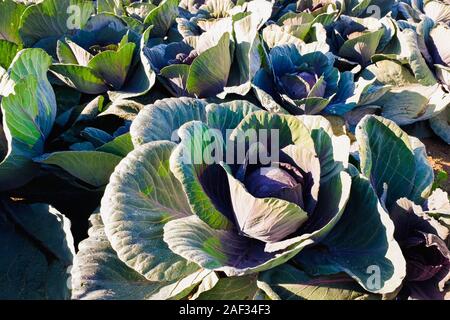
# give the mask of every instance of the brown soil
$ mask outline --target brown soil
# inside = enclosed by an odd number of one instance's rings
[[[442,141],[441,140],[428,138],[421,141],[425,144],[427,150],[428,158],[436,173],[440,171],[445,171],[450,177],[450,146]],[[450,194],[450,179],[446,180],[439,186]]]

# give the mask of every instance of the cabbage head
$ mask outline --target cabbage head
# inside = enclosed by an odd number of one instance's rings
[[[317,277],[323,276],[325,283],[332,283],[335,276],[343,278],[342,288],[329,291],[343,299],[374,297],[396,291],[405,276],[405,261],[393,236],[394,227],[369,180],[349,163],[350,140],[345,136],[335,136],[329,122],[321,116],[299,116],[270,114],[243,100],[214,105],[192,98],[168,98],[145,107],[132,124],[131,133],[135,149],[118,166],[112,176],[103,198],[99,214],[93,215],[90,237],[80,245],[73,272],[73,298],[102,299],[110,298],[159,299],[201,298],[210,299],[245,298],[255,299],[262,296],[279,297],[276,293],[288,271],[294,275],[292,286],[305,286],[326,298],[327,291],[314,285]],[[292,259],[307,249],[318,259],[316,272],[309,274],[297,268]],[[380,272],[378,286],[370,282],[371,265],[378,265]],[[291,297],[302,298],[301,291]]]

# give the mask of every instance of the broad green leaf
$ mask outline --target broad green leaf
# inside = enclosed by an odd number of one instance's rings
[[[295,251],[298,248],[302,248],[310,243],[309,241],[319,242],[327,236],[340,220],[343,214],[350,196],[351,184],[351,178],[346,172],[342,171],[325,181],[321,183],[319,190],[319,197],[313,213],[308,216],[308,222],[302,230],[303,234],[298,236],[277,242],[266,244],[265,250],[269,252],[274,252],[287,249]]]
[[[199,97],[210,97],[218,94],[222,92],[227,83],[231,66],[230,41],[230,33],[224,33],[217,44],[201,53],[198,57],[196,57],[191,65],[187,82],[187,89],[189,93]]]
[[[175,20],[178,15],[178,6],[179,0],[163,0],[158,6],[151,11],[145,19],[144,22],[147,25],[152,25],[153,27],[150,33],[150,37],[165,37],[169,29],[175,21]]]
[[[12,220],[26,232],[31,235],[34,240],[41,242],[45,248],[51,252],[56,258],[68,265],[72,263],[73,256],[75,252],[73,240],[70,230],[70,221],[55,209],[45,204],[37,204],[29,205],[17,203],[10,201],[4,201],[2,205],[4,209],[8,212]]]
[[[352,278],[341,275],[331,276],[313,277],[289,264],[285,264],[275,268],[261,273],[258,280],[258,286],[273,300],[364,300],[377,298],[375,295],[371,295],[360,287]]]
[[[228,276],[242,276],[255,273],[273,268],[286,262],[292,258],[305,247],[312,244],[312,240],[306,239],[291,249],[277,253],[269,253],[264,251],[264,245],[241,235],[235,230],[223,230],[213,229],[195,215],[173,220],[167,223],[164,228],[164,240],[168,245],[171,251],[184,258],[197,264],[206,269],[224,272]]]
[[[241,95],[245,95],[251,90],[251,81],[261,66],[261,60],[259,52],[260,40],[258,30],[260,26],[264,24],[271,15],[272,9],[272,3],[265,1],[253,1],[248,3],[249,7],[247,9],[250,13],[235,20],[233,23],[235,42],[235,51],[233,64],[236,66],[235,72],[231,72],[227,87],[224,92],[231,93],[235,93]]]
[[[314,144],[315,150],[320,160],[321,168],[321,181],[324,182],[335,175],[337,173],[347,168],[350,149],[350,140],[345,136],[338,137],[334,135],[331,123],[325,118],[321,116],[311,116],[299,116],[303,124],[310,130],[312,139],[314,140]]]
[[[81,242],[79,246],[79,251],[74,260],[74,266],[72,270],[72,299],[99,300],[147,300],[180,299],[186,297],[198,283],[202,281],[207,274],[206,272],[196,272],[184,279],[178,281],[170,282],[163,281],[159,282],[153,282],[149,281],[139,273],[129,267],[122,261],[118,258],[117,254],[112,248],[106,236],[103,223],[99,214],[93,214],[90,219],[92,225],[89,231],[89,238]]]
[[[56,63],[51,66],[51,71],[62,81],[69,86],[83,93],[90,94],[100,94],[105,92],[108,90],[108,86],[105,83],[102,77],[95,72],[92,68],[78,65],[74,64],[62,64]]]
[[[274,97],[278,96],[274,82],[272,77],[269,72],[261,68],[255,75],[252,82],[252,87],[255,94],[264,109],[271,113],[286,114],[290,113],[284,109],[278,102],[274,100]]]
[[[437,78],[444,84],[447,86],[450,86],[450,67],[447,67],[440,65],[435,64],[435,70]]]
[[[19,50],[19,46],[10,41],[0,39],[0,67],[2,67],[7,70]]]
[[[418,204],[423,204],[427,199],[431,193],[433,185],[434,179],[434,174],[433,169],[431,165],[428,160],[428,156],[426,151],[425,146],[420,140],[414,137],[410,137],[410,141],[412,150],[413,150],[416,169],[416,172],[414,180],[414,187],[409,196],[408,197],[409,199]]]
[[[33,103],[29,102],[30,105],[36,103],[38,108],[38,122],[41,128],[40,129],[43,135],[46,136],[50,133],[56,114],[56,105],[54,92],[48,80],[47,75],[48,70],[51,63],[51,57],[46,54],[42,49],[24,49],[17,54],[8,70],[10,80],[11,80],[17,83],[23,80],[27,80],[30,75],[36,77],[37,83],[37,87],[32,94],[32,95],[37,97]],[[22,92],[19,90],[15,93],[20,96]],[[22,106],[26,108],[28,106]]]
[[[450,144],[450,107],[447,107],[446,109],[437,115],[430,119],[430,123],[431,127],[435,133],[439,136],[448,144]]]
[[[369,181],[355,170],[353,178],[350,197],[342,217],[327,236],[320,242],[320,246],[316,247],[312,246],[302,251],[294,260],[310,275],[327,275],[345,272],[353,278],[366,290],[374,293],[387,294],[395,292],[401,285],[406,273],[406,263],[399,246],[393,236],[394,226],[379,200]]]
[[[104,103],[104,97],[100,95],[88,103],[80,105],[76,104],[76,107],[72,107],[68,110],[59,115],[55,122],[62,127],[66,127],[67,125],[71,125],[70,129],[61,134],[59,138],[69,143],[74,143],[79,141],[80,134],[84,131],[89,130],[86,126],[94,121],[101,111],[103,107]]]
[[[382,107],[382,116],[391,120],[400,125],[408,125],[420,121],[429,119],[437,115],[450,105],[450,94],[445,91],[442,86],[438,85],[430,86],[423,86],[418,84],[401,87],[394,87],[378,100],[374,103]]]
[[[98,13],[102,13],[106,12],[109,13],[113,13],[119,16],[121,16],[124,12],[124,4],[128,3],[128,0],[127,1],[119,0],[97,0],[96,3],[97,7],[97,11]]]
[[[400,42],[400,51],[396,59],[400,61],[405,60],[408,62],[409,66],[415,77],[419,83],[425,86],[431,86],[436,84],[436,80],[432,72],[428,66],[420,50],[417,33],[413,30],[409,28],[397,33],[397,36]]]
[[[24,4],[15,1],[9,0],[0,0],[0,39],[17,44],[17,45],[21,44],[21,41],[18,30],[18,26],[20,25],[21,16],[26,7]]]
[[[364,66],[368,64],[373,55],[374,55],[382,37],[385,31],[383,29],[372,32],[369,32],[362,35],[346,41],[339,50],[339,55],[341,56],[357,62]]]
[[[0,66],[0,96],[6,96],[14,92],[14,81],[11,80],[8,73],[4,68]]]
[[[125,7],[126,12],[137,21],[142,21],[148,16],[151,11],[157,7],[156,5],[150,2],[146,3],[140,2],[134,2]]]
[[[255,274],[241,277],[234,277],[218,278],[214,272],[213,274],[214,279],[208,279],[206,284],[205,281],[206,277],[200,285],[196,294],[193,298],[193,300],[253,300],[258,290]]]
[[[314,142],[310,135],[310,131],[308,129],[302,122],[302,121],[294,116],[288,115],[271,114],[264,111],[256,111],[246,116],[231,134],[230,139],[232,140],[241,139],[250,130],[254,130],[257,136],[262,133],[258,130],[268,130],[267,135],[274,134],[278,135],[279,139],[279,148],[281,149],[288,145],[293,144],[300,145],[315,153]],[[262,141],[261,139],[257,139],[257,141]]]
[[[258,240],[271,243],[279,241],[294,233],[308,220],[308,214],[299,206],[295,203],[273,197],[257,198],[250,193],[242,182],[233,177],[230,167],[223,165],[227,173],[232,203],[236,220],[240,230],[243,234]]]
[[[97,128],[89,127],[85,127],[80,133],[80,137],[84,138],[93,144],[94,146],[99,147],[113,140],[113,137],[108,133],[103,130]]]
[[[93,12],[94,14],[94,3],[90,1],[76,0],[44,0],[41,2],[28,6],[21,17],[21,23],[19,32],[25,46],[30,47],[34,45],[41,40],[48,38],[52,38],[56,47],[56,40],[62,36],[69,33],[75,29],[81,29],[86,23]]]
[[[0,206],[0,254],[1,258],[0,269],[0,299],[7,299],[31,300],[58,299],[70,299],[70,293],[68,285],[70,267],[74,253],[74,249],[69,220],[48,205],[40,204],[26,205],[13,202],[9,200],[2,200]]]
[[[447,23],[450,19],[450,6],[448,2],[436,0],[432,0],[430,1],[424,1],[425,3],[423,9],[425,15],[433,19],[434,21],[439,22]]]
[[[228,229],[232,227],[231,222],[217,209],[208,195],[205,191],[201,181],[208,165],[217,164],[223,160],[224,152],[224,143],[221,133],[211,129],[206,125],[198,121],[192,121],[182,126],[178,133],[181,138],[181,142],[174,150],[170,158],[170,169],[175,176],[180,182],[187,197],[192,211],[211,227],[217,229]]]
[[[211,128],[220,129],[225,140],[227,136],[227,131],[236,128],[243,119],[249,114],[256,111],[260,110],[258,107],[247,101],[243,100],[235,100],[231,102],[222,103],[218,104],[209,104],[206,108],[207,119],[206,121],[209,127]]]
[[[376,116],[366,116],[358,125],[356,131],[356,137],[359,144],[360,161],[361,171],[371,182],[380,198],[385,191],[385,183],[387,187],[387,193],[386,204],[388,209],[399,199],[403,197],[411,198],[419,202],[423,202],[424,198],[430,191],[430,185],[433,178],[430,166],[425,159],[424,148],[417,140],[411,140],[396,124],[389,120]]]
[[[111,178],[102,201],[101,211],[102,219],[105,225],[105,231],[113,249],[117,252],[119,258],[129,267],[133,269],[150,281],[177,281],[189,275],[199,269],[196,265],[185,260],[171,251],[163,241],[163,226],[171,220],[192,215],[185,195],[180,184],[170,171],[169,166],[169,158],[175,146],[172,142],[164,141],[158,141],[141,146],[129,154],[117,167]]]
[[[397,62],[389,60],[382,60],[376,62],[365,69],[361,74],[364,79],[370,80],[374,78],[378,81],[385,85],[391,85],[401,87],[417,83],[414,74],[406,67]]]
[[[65,42],[72,53],[76,60],[76,64],[78,64],[82,66],[87,66],[90,60],[94,57],[89,51],[85,49],[81,46],[74,42],[66,38]],[[57,55],[58,53],[58,45],[57,43]],[[61,62],[65,63],[65,62],[61,60]],[[58,44],[60,41],[58,39]],[[59,56],[58,54],[58,58],[60,58]],[[72,58],[69,60],[73,60]],[[68,58],[67,56],[66,59]]]
[[[126,120],[133,121],[141,110],[143,109],[144,105],[140,103],[133,100],[117,100],[110,104],[107,109],[100,114],[100,117],[114,116]]]
[[[265,43],[271,50],[273,47],[285,44],[294,44],[299,46],[304,43],[302,40],[290,34],[285,30],[281,27],[275,24],[272,24],[263,29],[262,33],[262,37]]]
[[[8,96],[2,97],[1,108],[3,116],[3,128],[8,145],[8,151],[6,156],[0,164],[0,190],[16,188],[30,181],[37,172],[36,168],[31,159],[43,152],[44,143],[52,128],[56,115],[56,102],[53,90],[47,79],[47,71],[52,59],[40,49],[24,49],[16,56],[4,78],[10,84],[2,89],[6,91],[7,87],[13,90],[13,92],[3,92]]]
[[[182,96],[186,95],[186,85],[189,74],[190,66],[185,64],[174,64],[163,67],[160,71],[160,78],[167,87],[169,91],[171,91],[173,95],[178,96]],[[166,85],[165,83],[169,83]]]
[[[98,54],[88,62],[88,66],[97,74],[103,78],[105,82],[111,85],[115,89],[121,89],[127,77],[134,54],[135,44],[131,42],[125,45],[117,51],[105,51]]]
[[[63,169],[75,177],[93,186],[98,187],[104,186],[109,182],[109,178],[112,173],[123,157],[112,154],[98,151],[61,151],[43,155],[34,159],[35,162],[44,164],[57,166]]]
[[[206,110],[205,112],[206,101],[183,97],[181,98],[169,98],[158,101],[152,105],[146,106],[138,115],[131,125],[130,131],[133,143],[136,147],[143,144],[154,141],[163,140],[173,141],[178,138],[176,131],[185,123],[195,120],[206,121]],[[158,124],[156,127],[154,124]]]
[[[128,99],[144,95],[150,91],[156,81],[156,74],[152,69],[149,61],[147,57],[144,53],[144,49],[149,39],[150,32],[153,28],[152,26],[145,30],[141,37],[140,43],[139,54],[139,60],[138,64],[130,77],[127,78],[127,80],[120,90],[116,91],[109,91],[108,94],[109,98],[113,101],[117,101],[123,99]]]
[[[116,155],[120,157],[126,157],[134,148],[133,144],[131,140],[131,135],[128,133],[120,136],[98,148],[97,151],[105,152],[108,153]]]
[[[213,18],[216,18],[225,17],[229,15],[229,11],[233,9],[235,5],[234,5],[233,1],[229,0],[207,0],[202,7],[202,9],[206,10]]]
[[[68,41],[64,42],[59,40],[57,41],[56,50],[57,57],[59,61],[60,62],[66,64],[79,64],[79,62],[75,54],[72,50],[72,49],[67,42]]]

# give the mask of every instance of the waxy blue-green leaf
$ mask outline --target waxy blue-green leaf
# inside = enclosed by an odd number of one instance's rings
[[[124,7],[124,3],[125,5],[130,1],[126,0],[127,1],[119,0],[97,0],[96,3],[97,12],[99,13],[103,13],[105,12],[109,13],[113,13],[119,16],[120,16],[125,12]]]
[[[80,136],[85,139],[92,143],[94,146],[99,147],[113,140],[113,136],[103,130],[97,128],[91,127],[86,127],[80,132]]]
[[[313,277],[289,264],[284,265],[262,272],[258,279],[258,286],[273,300],[364,300],[377,298],[375,295],[371,295],[361,287],[350,277],[341,275],[331,276]]]
[[[408,197],[411,200],[416,203],[422,204],[428,198],[431,193],[433,185],[434,179],[435,181],[433,168],[430,163],[428,159],[428,155],[425,146],[419,139],[414,137],[410,137],[410,141],[411,147],[413,151],[415,163],[416,170],[416,174],[414,180],[414,185],[413,189]]]
[[[369,32],[357,37],[347,40],[339,50],[339,55],[343,57],[357,62],[364,66],[368,65],[372,57],[375,53],[382,37],[385,31],[383,30],[378,30],[373,32]]]
[[[170,282],[166,281],[156,282],[149,281],[143,276],[128,266],[118,258],[116,251],[112,248],[106,236],[103,223],[99,214],[93,214],[90,219],[92,225],[89,231],[89,238],[81,242],[79,246],[79,251],[74,260],[74,265],[71,272],[72,276],[72,299],[95,300],[149,300],[180,299],[185,298],[211,271],[198,271],[183,279]]]
[[[8,145],[7,154],[0,164],[0,190],[16,188],[30,181],[37,172],[36,166],[31,159],[43,153],[44,143],[52,128],[56,115],[56,99],[52,88],[47,78],[47,71],[51,63],[51,57],[39,49],[25,49],[18,53],[11,65],[10,69],[2,77],[6,82],[2,86],[2,94],[7,95],[1,99],[1,108],[3,116],[3,128]]]
[[[227,173],[228,181],[233,209],[240,232],[245,235],[258,240],[271,243],[282,240],[294,233],[308,220],[308,214],[299,205],[285,200],[272,197],[258,198],[252,195],[247,189],[243,183],[234,177],[229,166],[223,165]]]
[[[395,292],[401,285],[406,273],[406,263],[399,246],[393,237],[394,226],[387,213],[381,204],[369,181],[358,173],[356,169],[352,168],[352,184],[350,197],[342,217],[326,237],[321,240],[320,244],[325,250],[312,246],[299,253],[295,260],[309,275],[329,275],[344,272],[351,276],[366,290],[373,293],[388,294]],[[353,227],[357,225],[357,230]]]
[[[94,12],[94,3],[90,1],[76,0],[42,0],[44,1],[28,6],[21,17],[21,23],[19,32],[25,46],[30,47],[37,45],[42,41],[49,39],[55,49],[57,39],[66,34],[70,34],[74,29],[81,29],[85,25],[89,18]]]
[[[210,128],[219,129],[222,133],[224,139],[228,138],[227,137],[227,131],[236,128],[243,119],[249,114],[256,111],[261,110],[256,106],[248,101],[242,100],[234,100],[234,101],[217,104],[211,104],[207,105],[206,109],[207,123]]]
[[[98,148],[97,147],[97,151],[105,152],[108,153],[116,155],[120,157],[126,157],[134,148],[131,138],[130,132],[122,135],[115,138],[111,141],[105,144]]]
[[[150,37],[165,37],[169,29],[175,21],[175,19],[178,15],[178,6],[179,0],[163,0],[157,7],[150,11],[150,12],[143,22],[147,25],[152,25],[153,27],[150,33]]]
[[[147,106],[140,112],[131,126],[130,131],[133,143],[136,147],[146,143],[161,140],[166,140],[171,141],[178,138],[174,133],[185,123],[195,120],[206,121],[206,113],[205,108],[207,104],[206,101],[183,97],[181,98],[169,98],[157,101],[155,104]]]
[[[118,49],[118,51],[112,51],[110,50],[101,52],[91,59],[87,65],[90,68],[97,74],[102,77],[105,81],[115,89],[121,89],[126,79],[131,66],[134,53],[135,45],[134,43],[130,42]]]
[[[35,162],[48,165],[54,165],[63,169],[75,177],[95,187],[105,186],[109,182],[109,178],[112,173],[121,160],[122,157],[109,153],[97,151],[62,151],[44,155],[34,159]]]
[[[272,5],[270,2],[261,0],[247,2],[247,14],[240,16],[236,14],[233,23],[234,36],[235,40],[234,67],[230,75],[225,93],[235,93],[241,95],[245,95],[251,90],[251,81],[261,66],[261,60],[259,52],[259,47],[261,43],[258,31],[261,26],[270,18],[272,11]]]
[[[423,10],[423,11],[427,17],[429,17],[435,21],[438,22],[448,23],[450,20],[450,5],[448,2],[437,0],[432,0],[430,1],[424,1]]]
[[[18,45],[21,44],[21,39],[19,35],[18,27],[20,24],[22,14],[26,7],[24,4],[15,1],[9,0],[0,0],[0,40],[5,40],[14,43]]]
[[[307,237],[305,237],[286,250],[275,253],[269,253],[264,251],[264,246],[254,240],[240,235],[234,230],[223,230],[213,229],[195,215],[174,220],[167,223],[164,228],[164,240],[172,251],[188,260],[193,262],[206,269],[224,272],[228,276],[242,276],[270,269],[287,262],[303,249],[315,242]]]
[[[5,299],[31,300],[36,299],[70,299],[70,293],[68,284],[73,256],[75,252],[72,236],[70,232],[70,221],[48,205],[40,204],[26,205],[13,202],[9,200],[1,200],[0,207],[0,253],[1,258],[0,267],[0,298]]]
[[[344,136],[340,136],[338,137],[334,135],[332,125],[326,118],[319,116],[311,116],[307,115],[305,116],[299,116],[305,126],[310,130],[312,139],[314,140],[314,144],[315,150],[320,160],[321,170],[321,181],[324,182],[335,175],[337,173],[347,168],[348,164],[350,148],[350,141],[348,137]]]
[[[385,185],[387,185],[387,190],[386,204],[388,209],[399,199],[403,197],[410,197],[419,202],[423,202],[427,195],[431,190],[430,186],[433,181],[433,177],[430,166],[424,159],[424,151],[422,146],[416,142],[412,145],[415,140],[411,141],[407,134],[400,129],[396,124],[389,120],[376,116],[365,116],[358,125],[356,131],[356,135],[359,145],[359,151],[361,171],[371,182],[380,198],[385,191]]]
[[[9,41],[0,39],[0,67],[3,67],[4,69],[8,69],[15,56],[19,50],[20,47],[14,43]]]
[[[304,43],[302,40],[290,34],[280,26],[276,24],[271,24],[262,30],[262,38],[269,49],[271,49],[276,46],[286,44],[291,44],[300,45]]]
[[[230,33],[224,33],[216,45],[204,51],[196,58],[194,60],[190,67],[186,87],[189,93],[201,98],[213,96],[222,92],[227,83],[232,61],[231,62],[230,45]]]
[[[378,100],[374,103],[377,105],[382,107],[382,116],[391,120],[400,125],[406,125],[414,123],[418,121],[430,119],[442,112],[450,105],[450,94],[445,91],[446,90],[439,85],[429,86],[425,86],[418,84],[403,87],[393,88]]]
[[[351,186],[352,182],[349,174],[344,171],[342,171],[320,184],[319,192],[319,196],[313,213],[308,216],[309,220],[303,230],[304,234],[266,245],[265,250],[271,252],[288,249],[293,250],[300,248],[308,244],[308,241],[319,242],[327,236],[340,220],[343,214],[350,196]]]
[[[190,275],[199,269],[196,265],[185,260],[171,251],[163,240],[163,229],[165,224],[171,220],[192,215],[186,196],[182,191],[181,185],[171,172],[169,166],[169,159],[175,145],[168,141],[158,141],[141,146],[129,154],[117,167],[111,177],[102,200],[101,213],[107,237],[118,256],[127,266],[133,269],[150,281],[174,281],[182,279]]]

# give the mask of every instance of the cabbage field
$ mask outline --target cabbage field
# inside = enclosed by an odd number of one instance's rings
[[[450,211],[448,175],[450,171],[450,0],[441,0],[77,0],[0,0],[0,300],[450,300]]]

